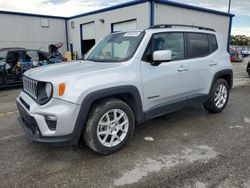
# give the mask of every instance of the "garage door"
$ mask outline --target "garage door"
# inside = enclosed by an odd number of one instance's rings
[[[112,24],[113,32],[118,31],[124,31],[133,30],[137,29],[137,24],[136,20],[129,20],[131,21],[126,21],[118,23],[116,23]]]
[[[82,26],[82,39],[84,40],[95,39],[95,26],[94,22],[90,22],[92,23],[84,24]]]
[[[80,27],[82,27],[82,31],[81,36],[82,34],[81,49],[81,54],[82,56],[86,54],[95,44],[95,23],[93,22],[85,24],[84,24]]]

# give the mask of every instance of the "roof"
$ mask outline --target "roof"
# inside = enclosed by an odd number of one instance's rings
[[[15,47],[11,47],[7,48],[1,48],[0,51],[10,51],[23,50],[27,50],[25,48]]]
[[[16,15],[25,16],[40,17],[46,18],[61,19],[67,19],[67,17],[56,16],[48,15],[36,14],[28,13],[16,12],[10,11],[6,11],[0,10],[0,14],[5,14]]]
[[[200,7],[192,5],[189,5],[181,3],[171,1],[167,0],[157,0],[155,1],[161,4],[166,4],[166,5],[178,7],[183,8],[199,11],[204,12],[215,14],[226,16],[232,17],[236,16],[233,14],[224,12],[211,9]]]
[[[132,1],[120,4],[105,8],[77,15],[69,17],[54,16],[48,15],[35,14],[27,13],[16,12],[8,11],[0,11],[0,14],[5,14],[18,15],[25,16],[42,17],[46,18],[63,19],[72,19],[86,16],[104,12],[116,9],[127,7],[135,5],[140,4],[147,2],[153,2],[161,4],[163,4],[176,7],[184,8],[188,9],[193,10],[204,12],[226,16],[232,17],[235,15],[233,14],[232,14],[224,12],[206,8],[204,8],[192,5],[182,4],[184,3],[179,3],[167,0],[135,0],[133,1]]]

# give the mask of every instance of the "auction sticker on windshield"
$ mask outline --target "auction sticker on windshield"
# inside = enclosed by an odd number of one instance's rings
[[[135,37],[139,36],[141,32],[128,32],[124,34],[124,37]]]

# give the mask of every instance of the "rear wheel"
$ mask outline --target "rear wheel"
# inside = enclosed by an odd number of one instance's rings
[[[204,105],[205,109],[212,113],[218,113],[222,111],[226,107],[229,97],[229,87],[227,81],[223,79],[218,79],[213,86],[211,91],[209,99]]]
[[[124,146],[132,135],[134,128],[134,117],[133,113],[131,109],[127,104],[120,100],[116,99],[109,99],[100,102],[94,105],[91,110],[89,118],[86,125],[86,128],[83,134],[83,138],[86,144],[93,150],[99,153],[104,154],[109,154],[113,153],[117,151]]]

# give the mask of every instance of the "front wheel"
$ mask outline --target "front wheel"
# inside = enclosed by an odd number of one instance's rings
[[[91,110],[88,121],[87,120],[86,128],[83,134],[83,138],[86,144],[93,150],[104,155],[113,153],[117,151],[125,145],[133,134],[134,126],[135,122],[133,112],[129,106],[121,100],[115,99],[108,99],[95,104],[94,105]]]
[[[218,79],[213,86],[211,91],[209,99],[204,105],[205,109],[212,113],[218,113],[222,111],[226,107],[229,97],[229,87],[227,81],[223,79]]]

